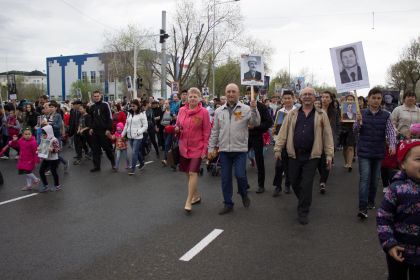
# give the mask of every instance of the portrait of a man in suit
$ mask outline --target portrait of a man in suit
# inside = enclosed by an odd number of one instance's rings
[[[256,58],[257,57],[250,56],[248,59],[247,63],[249,68],[249,71],[244,73],[244,80],[251,80],[262,81],[262,76],[261,72],[257,71],[257,68],[258,62]]]
[[[342,84],[351,82],[356,81],[363,80],[361,69],[361,68],[358,64],[356,51],[355,51],[354,47],[347,47],[340,50],[340,59],[342,63],[343,67],[343,69],[340,73],[341,82]]]

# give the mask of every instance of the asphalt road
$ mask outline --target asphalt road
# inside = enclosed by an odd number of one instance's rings
[[[65,175],[59,170],[64,187],[62,191],[38,195],[0,205],[0,279],[291,279],[386,279],[385,257],[378,243],[375,226],[375,213],[371,211],[368,221],[360,222],[357,218],[358,169],[356,163],[353,173],[349,173],[342,167],[342,158],[339,153],[324,196],[319,194],[315,185],[309,225],[305,226],[298,224],[296,216],[296,197],[284,194],[277,198],[271,197],[274,162],[271,151],[266,158],[266,193],[256,195],[257,181],[256,170],[248,167],[251,205],[249,209],[243,208],[239,195],[233,196],[236,203],[234,213],[222,216],[217,215],[223,204],[219,177],[212,177],[206,171],[199,181],[202,203],[194,207],[191,215],[185,215],[183,208],[186,197],[186,175],[162,167],[154,155],[147,159],[152,162],[142,171],[134,176],[127,176],[124,171],[117,174],[111,173],[109,162],[104,157],[100,173],[91,174],[92,162],[87,162],[79,166],[71,166],[69,174]],[[5,178],[5,185],[0,188],[0,203],[26,194],[17,187],[24,183],[24,177],[17,175],[15,160],[0,161],[0,168]],[[188,263],[178,259],[215,229],[220,229],[224,231]],[[72,158],[72,150],[66,150],[66,158]],[[379,191],[377,205],[383,194]]]

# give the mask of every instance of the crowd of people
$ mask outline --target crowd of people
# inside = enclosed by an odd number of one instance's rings
[[[43,96],[33,104],[29,103],[19,107],[14,102],[5,105],[0,108],[1,131],[1,159],[10,159],[10,149],[16,150],[18,173],[26,175],[26,183],[21,190],[58,191],[62,188],[57,170],[61,164],[66,172],[71,163],[62,156],[63,147],[70,146],[74,148],[74,165],[87,165],[92,159],[93,167],[90,172],[100,172],[102,153],[108,158],[113,172],[120,172],[123,168],[131,176],[145,168],[145,158],[153,149],[164,167],[169,166],[186,174],[188,190],[184,208],[187,214],[191,214],[193,205],[201,202],[198,183],[203,161],[208,165],[220,165],[223,202],[219,215],[229,214],[234,209],[232,177],[234,172],[243,206],[250,207],[249,186],[247,178],[247,164],[254,166],[258,174],[257,194],[265,193],[266,187],[265,161],[272,160],[265,155],[268,146],[274,145],[275,171],[273,178],[273,197],[294,192],[298,200],[297,211],[298,223],[308,225],[315,173],[319,172],[319,192],[324,195],[328,190],[328,180],[336,151],[343,151],[345,169],[352,173],[354,162],[358,161],[359,177],[358,217],[362,220],[368,219],[369,211],[378,207],[375,200],[380,178],[386,195],[377,212],[377,228],[380,241],[386,253],[390,279],[405,279],[402,275],[410,274],[413,279],[420,279],[420,192],[419,188],[420,172],[420,110],[417,106],[415,92],[405,91],[402,97],[402,105],[389,110],[389,106],[384,106],[382,91],[378,88],[372,88],[365,99],[352,93],[339,97],[328,91],[318,93],[312,88],[308,87],[301,90],[299,96],[289,89],[269,99],[258,95],[257,88],[247,87],[245,95],[241,96],[240,87],[233,83],[227,85],[223,96],[209,101],[203,98],[199,89],[194,87],[166,99],[149,97],[128,102],[105,102],[100,91],[92,93],[92,102],[85,104],[78,100],[60,104]],[[342,102],[358,104],[355,121],[343,123]],[[54,185],[48,185],[47,174],[52,173]],[[39,179],[34,171],[40,161]],[[126,165],[120,166],[123,157]]]

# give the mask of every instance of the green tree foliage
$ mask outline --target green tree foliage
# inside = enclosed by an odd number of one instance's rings
[[[90,100],[90,95],[93,91],[98,90],[102,91],[102,86],[99,84],[94,84],[80,80],[77,81],[73,82],[71,86],[71,98],[74,99],[81,99],[83,103],[84,102],[89,102]],[[77,92],[79,88],[82,96],[78,96]]]
[[[415,92],[417,87],[417,85],[420,80],[420,36],[416,39],[412,40],[408,46],[403,50],[400,60],[396,63],[391,65],[388,71],[388,84],[393,87],[398,89],[403,90],[409,89]]]
[[[222,65],[218,66],[215,71],[215,76],[216,88],[215,93],[218,97],[224,95],[225,89],[226,86],[230,83],[235,83],[239,86],[241,82],[240,79],[240,65],[238,60],[230,59],[229,59],[227,63]]]

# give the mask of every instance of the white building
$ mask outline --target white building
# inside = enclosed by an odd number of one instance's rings
[[[117,79],[114,81],[108,78],[108,66],[105,59],[105,53],[99,53],[95,54],[89,54],[66,56],[50,57],[46,58],[47,70],[47,93],[52,98],[60,100],[67,100],[72,94],[71,89],[71,85],[78,80],[83,80],[91,83],[100,85],[105,96],[105,98],[112,100],[115,98],[121,98],[123,90],[126,86],[125,81],[120,81]],[[160,82],[156,79],[153,86],[153,96],[160,96]]]
[[[7,83],[7,76],[10,75],[15,75],[15,79],[19,77],[22,77],[23,81],[22,79],[23,84],[28,85],[34,85],[38,86],[43,89],[46,89],[47,83],[47,77],[43,72],[36,70],[30,72],[22,71],[11,71],[0,73],[0,84]]]

